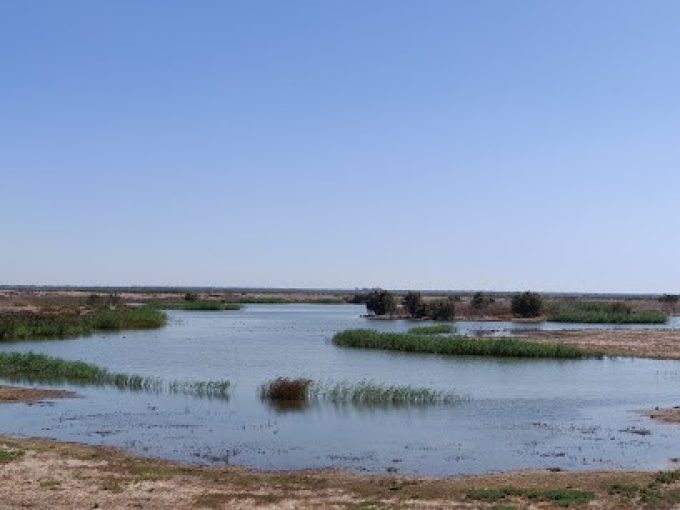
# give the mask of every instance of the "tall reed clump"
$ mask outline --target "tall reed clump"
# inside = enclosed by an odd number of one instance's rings
[[[8,312],[0,314],[0,340],[18,340],[38,338],[63,338],[89,334],[99,330],[149,329],[161,327],[166,324],[167,316],[161,311],[145,307],[122,307],[113,309],[103,308],[83,313],[76,310],[72,310],[55,313],[25,312]]]
[[[625,303],[575,302],[558,302],[550,305],[547,310],[547,320],[554,322],[569,322],[616,324],[662,324],[667,322],[668,315],[660,310],[634,310]]]
[[[225,380],[213,381],[165,381],[159,378],[125,374],[111,372],[98,366],[80,361],[71,361],[36,353],[0,352],[0,377],[12,381],[39,382],[43,383],[110,386],[125,390],[179,393],[199,397],[229,399],[230,382]]]
[[[435,326],[414,327],[409,329],[408,333],[412,334],[423,335],[428,335],[445,334],[452,333],[455,329],[450,325],[433,325]]]
[[[260,388],[260,397],[265,400],[280,401],[306,401],[309,397],[308,391],[312,382],[310,379],[306,379],[300,378],[296,379],[283,377],[279,377],[264,384]]]
[[[575,347],[559,344],[546,344],[508,338],[472,339],[464,337],[444,337],[429,335],[419,335],[408,333],[384,333],[364,329],[342,331],[333,337],[333,343],[338,346],[345,347],[446,355],[459,355],[528,358],[551,358],[576,359],[595,355],[586,353]]]

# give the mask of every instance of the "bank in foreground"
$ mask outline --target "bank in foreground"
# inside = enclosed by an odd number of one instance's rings
[[[114,449],[48,441],[0,437],[0,467],[4,483],[0,484],[0,500],[3,508],[49,508],[53,509],[96,508],[196,509],[201,508],[325,508],[348,509],[423,508],[615,508],[619,509],[650,508],[660,509],[671,508],[680,501],[680,472],[564,472],[534,471],[436,480],[390,476],[365,476],[326,471],[281,472],[255,472],[237,468],[203,468],[135,457]]]

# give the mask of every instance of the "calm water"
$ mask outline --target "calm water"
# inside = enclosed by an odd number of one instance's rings
[[[92,388],[76,388],[85,398],[63,400],[41,405],[16,405],[0,407],[0,433],[50,437],[64,440],[120,446],[139,453],[178,460],[209,464],[235,464],[274,469],[326,467],[441,475],[537,467],[560,467],[566,469],[661,468],[680,455],[680,427],[657,424],[635,414],[639,408],[679,405],[680,362],[631,359],[560,361],[531,361],[446,357],[341,349],[329,343],[334,331],[364,326],[384,330],[404,330],[413,324],[402,321],[371,321],[361,318],[363,306],[252,305],[238,312],[169,312],[170,324],[161,330],[99,335],[81,339],[3,344],[2,350],[38,351],[69,359],[82,359],[117,371],[182,380],[230,378],[234,386],[230,402]],[[374,409],[318,405],[301,412],[279,412],[258,399],[257,388],[263,382],[278,375],[334,381],[372,379],[376,382],[428,386],[469,396],[471,400],[458,405],[422,408]],[[457,323],[460,332],[547,326],[502,323]],[[634,433],[640,427],[650,432],[644,435]]]

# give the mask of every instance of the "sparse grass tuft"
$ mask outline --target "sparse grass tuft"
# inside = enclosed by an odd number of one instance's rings
[[[70,361],[31,352],[26,353],[6,352],[0,352],[0,377],[13,381],[59,383],[86,385],[105,385],[132,391],[146,391],[178,393],[199,397],[229,399],[230,382],[226,381],[189,382],[177,381],[166,382],[158,378],[109,372],[108,370],[80,361]]]
[[[2,449],[0,452],[0,464],[4,463],[8,463],[13,461],[23,456],[24,452],[23,450],[13,449]]]
[[[420,335],[409,333],[383,333],[371,330],[360,330],[347,330],[336,334],[333,338],[333,343],[338,346],[344,347],[385,350],[418,353],[427,353],[445,355],[461,355],[480,356],[542,358],[576,359],[585,357],[589,355],[575,347],[557,344],[545,344],[506,338],[472,339],[464,337],[444,337]]]
[[[443,325],[426,326],[422,327],[414,327],[409,329],[408,333],[412,334],[423,335],[431,335],[452,333],[455,329],[450,325]]]

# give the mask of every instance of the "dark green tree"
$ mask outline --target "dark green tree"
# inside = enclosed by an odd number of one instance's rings
[[[423,309],[423,303],[421,294],[419,292],[411,291],[406,294],[403,300],[403,303],[410,316],[415,317],[419,316]]]
[[[530,318],[539,316],[541,312],[543,304],[540,295],[536,293],[529,291],[516,295],[512,298],[511,307],[513,314],[519,317],[526,318]]]
[[[386,291],[378,289],[368,294],[366,301],[366,306],[368,311],[377,315],[389,315],[395,313],[397,306],[396,301],[393,295]]]

